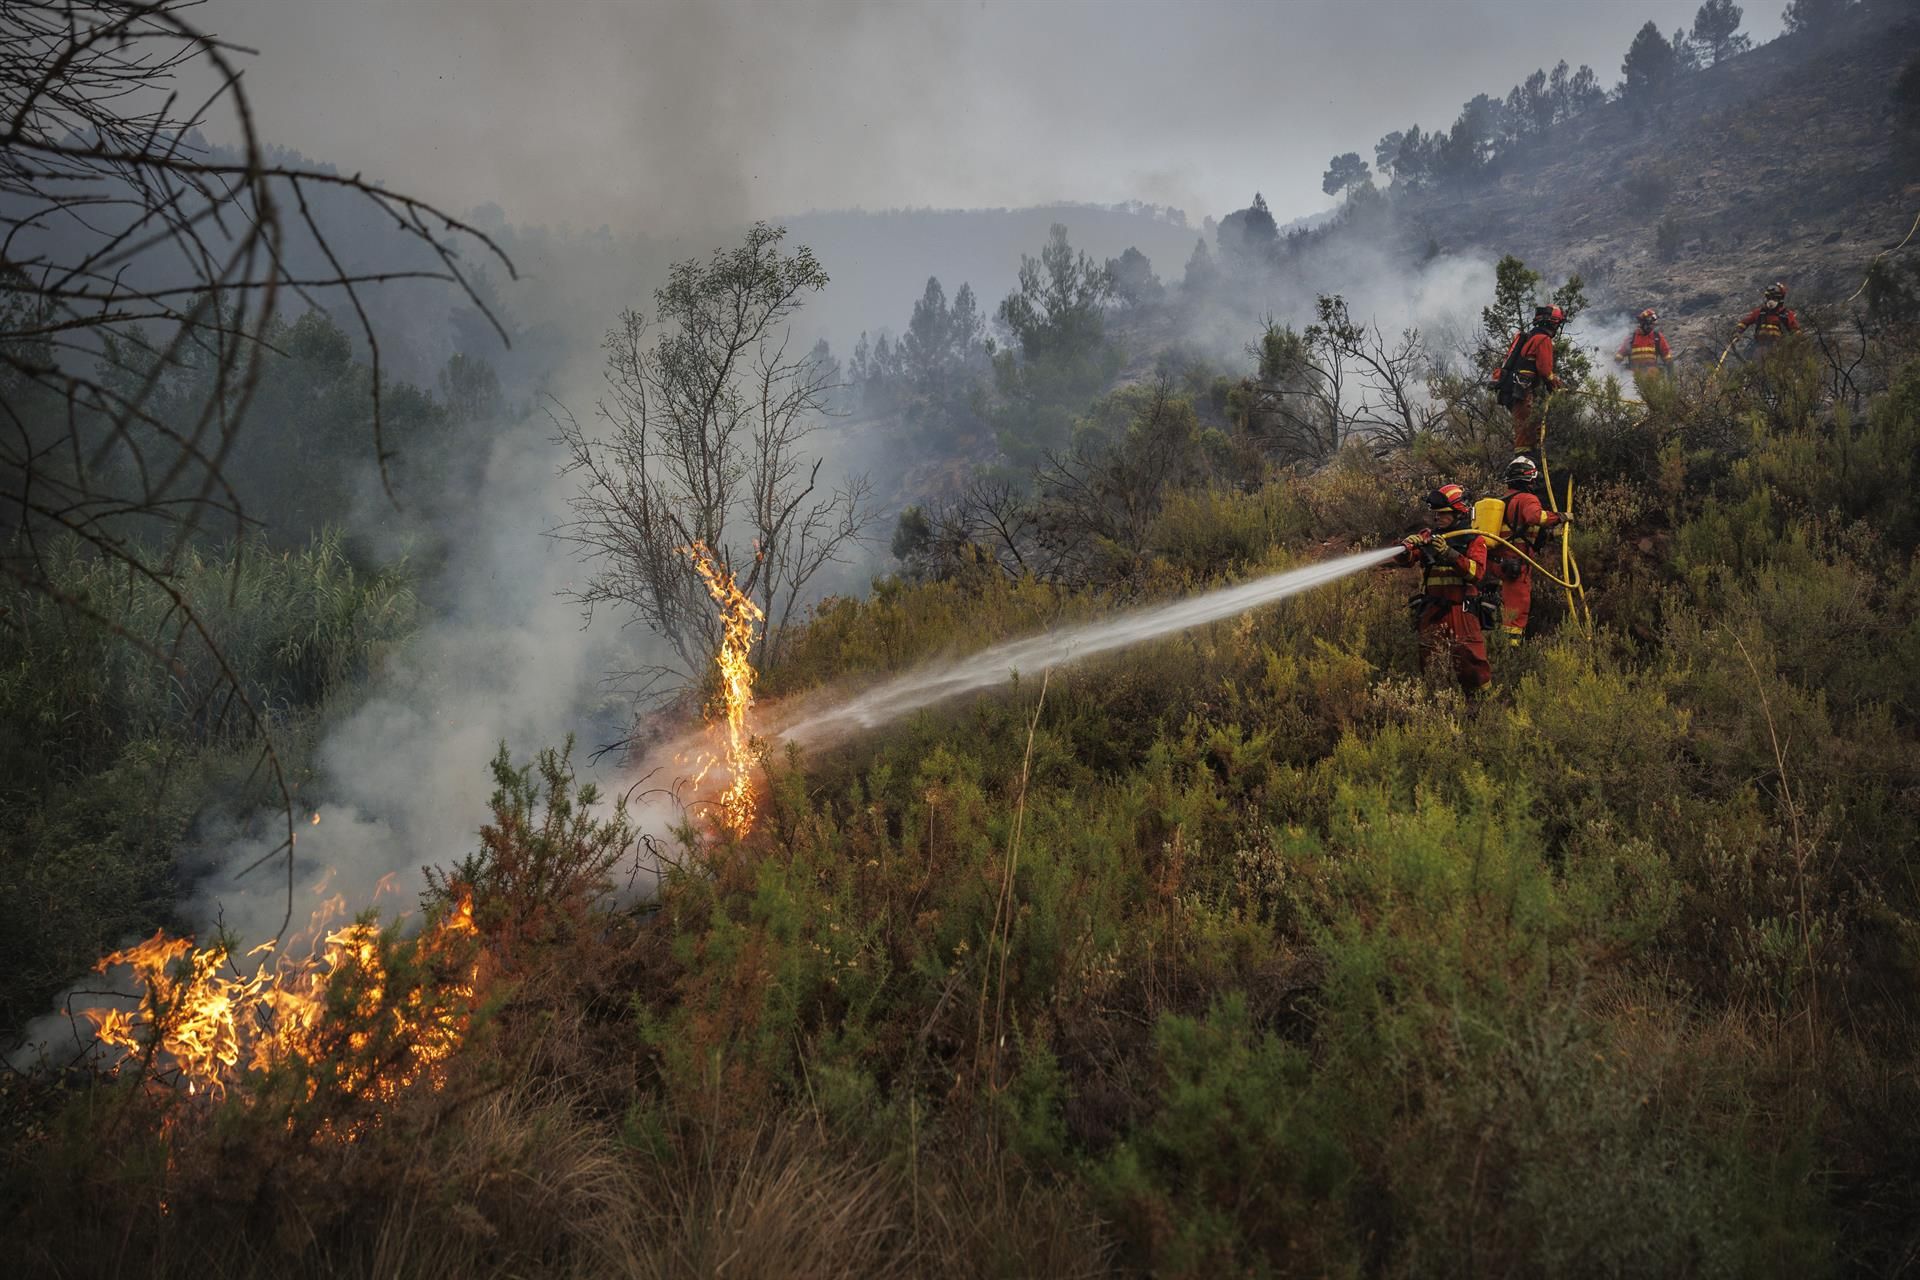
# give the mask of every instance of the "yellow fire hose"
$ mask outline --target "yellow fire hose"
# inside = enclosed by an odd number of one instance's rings
[[[1572,544],[1569,525],[1563,526],[1560,540],[1564,577],[1573,584],[1569,589],[1569,609],[1579,618],[1584,633],[1591,639],[1592,631],[1592,618],[1585,596],[1583,579]],[[1571,476],[1568,481],[1564,511],[1570,520],[1572,514],[1574,485]]]
[[[1732,353],[1740,341],[1746,334],[1746,329],[1742,327],[1737,329],[1720,355],[1707,380],[1707,386],[1710,388],[1714,386],[1727,359]]]
[[[1870,262],[1868,271],[1858,290],[1845,301],[1850,304],[1863,293],[1871,279],[1873,271],[1881,259],[1892,253],[1897,252],[1913,239],[1915,233],[1920,230],[1920,215],[1917,215],[1914,223],[1904,239],[1897,245],[1876,255]]]
[[[1591,618],[1586,604],[1583,581],[1573,550],[1569,526],[1562,529],[1561,540],[1564,573],[1558,578],[1547,572],[1548,577],[1567,589],[1569,597],[1569,611],[1580,621],[1584,633],[1591,639]],[[1539,448],[1542,478],[1550,503],[1553,497],[1548,455],[1545,446],[1548,424],[1544,411],[1541,420]],[[1573,504],[1573,486],[1570,478],[1561,510],[1571,519]]]
[[[1570,580],[1556,575],[1529,555],[1523,548],[1498,535],[1482,533],[1469,528],[1443,532],[1434,534],[1435,539],[1442,541],[1465,536],[1477,536],[1510,549],[1540,574],[1557,585],[1571,589],[1579,589],[1580,584],[1577,579]],[[1564,557],[1565,538],[1563,534],[1562,544]]]

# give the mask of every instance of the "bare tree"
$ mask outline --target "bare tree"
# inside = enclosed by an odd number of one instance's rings
[[[986,565],[1012,580],[1028,577],[1053,581],[1059,568],[1056,548],[1042,538],[1042,519],[1038,504],[1023,488],[1003,476],[974,476],[953,499],[906,509],[894,538],[894,553],[920,578],[948,579]]]
[[[1408,447],[1420,433],[1431,428],[1438,412],[1426,390],[1432,364],[1418,330],[1406,329],[1392,342],[1376,327],[1354,323],[1344,299],[1336,294],[1318,297],[1315,322],[1299,332],[1269,320],[1260,343],[1248,349],[1257,362],[1257,375],[1246,383],[1248,427],[1274,455],[1288,461],[1321,461],[1351,440],[1362,439],[1387,446]]]
[[[680,663],[650,669],[644,693],[675,677],[691,681],[710,663],[719,643],[719,624],[686,548],[704,544],[767,616],[758,659],[768,659],[811,580],[859,537],[868,514],[869,482],[857,476],[838,489],[821,488],[822,461],[804,448],[835,388],[825,368],[806,351],[790,354],[787,322],[828,279],[809,248],[783,253],[784,229],[758,223],[740,247],[676,264],[654,300],[661,329],[653,333],[642,314],[628,310],[606,339],[608,397],[597,406],[609,433],[593,436],[562,410],[556,418],[578,486],[563,537],[585,548],[600,565],[579,598],[588,610],[610,603],[627,609],[667,639]]]
[[[1351,364],[1355,372],[1356,393],[1352,406],[1345,413],[1347,434],[1361,433],[1379,442],[1405,448],[1432,425],[1436,411],[1424,389],[1431,365],[1417,329],[1405,329],[1391,345],[1379,327],[1354,324],[1342,296],[1320,295],[1317,304],[1318,321],[1304,332],[1308,344],[1326,363]]]
[[[1348,374],[1344,354],[1336,349],[1321,351],[1304,335],[1269,318],[1259,343],[1247,349],[1256,361],[1256,376],[1243,383],[1246,428],[1267,452],[1283,462],[1318,461],[1334,455],[1347,438],[1349,422],[1344,407]]]
[[[390,456],[381,434],[379,345],[363,305],[362,290],[385,280],[430,278],[454,283],[492,320],[460,260],[460,236],[513,268],[488,237],[425,202],[337,173],[270,164],[241,81],[241,49],[203,33],[187,16],[199,0],[10,0],[0,8],[0,521],[0,576],[120,635],[172,671],[187,646],[203,646],[219,668],[223,683],[207,695],[213,715],[243,715],[262,736],[262,758],[287,811],[287,838],[255,867],[285,853],[292,909],[292,806],[266,724],[174,573],[180,554],[214,518],[244,537],[250,525],[224,472],[240,441],[277,310],[290,295],[316,307],[328,294],[351,305],[373,360],[372,446],[384,480]],[[170,598],[174,610],[152,634],[133,634],[89,602],[68,596],[48,571],[56,544],[75,544],[153,583]],[[322,188],[366,201],[429,254],[430,268],[356,273],[343,267],[309,201]],[[169,374],[189,365],[210,370],[213,391],[184,427],[156,408]],[[326,268],[302,275],[288,265],[295,236]],[[187,73],[211,75],[205,98],[181,102]],[[204,128],[229,128],[238,142],[218,151],[202,139]],[[131,532],[135,519],[171,530],[158,546]]]

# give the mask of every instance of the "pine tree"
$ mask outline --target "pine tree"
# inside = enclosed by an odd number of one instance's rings
[[[1623,61],[1623,95],[1628,101],[1644,103],[1663,94],[1677,71],[1675,50],[1654,22],[1648,21],[1637,33]]]
[[[1743,16],[1742,7],[1730,0],[1705,0],[1697,11],[1691,30],[1692,40],[1696,46],[1706,51],[1712,63],[1716,64],[1751,48],[1751,39],[1739,31]]]
[[[1790,0],[1781,14],[1788,34],[1805,34],[1818,36],[1827,33],[1852,5],[1853,0]]]
[[[1189,293],[1205,293],[1213,287],[1217,280],[1217,268],[1204,238],[1199,238],[1186,264],[1182,285],[1183,290]]]
[[[1335,197],[1348,188],[1361,186],[1370,182],[1371,175],[1368,163],[1353,151],[1333,157],[1323,178],[1323,193]]]

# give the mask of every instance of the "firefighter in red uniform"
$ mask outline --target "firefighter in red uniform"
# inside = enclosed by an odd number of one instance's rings
[[[1636,328],[1621,345],[1616,354],[1616,361],[1627,364],[1636,381],[1649,375],[1667,372],[1674,357],[1669,344],[1657,327],[1659,316],[1650,307],[1638,314]]]
[[[1544,411],[1544,390],[1558,390],[1560,382],[1554,373],[1554,340],[1565,320],[1564,310],[1558,306],[1545,305],[1536,307],[1533,328],[1516,336],[1494,381],[1500,403],[1510,409],[1514,427],[1516,451],[1537,452],[1541,442],[1541,422]]]
[[[1471,505],[1462,486],[1448,483],[1425,496],[1435,527],[1404,539],[1402,552],[1390,565],[1419,565],[1423,570],[1421,593],[1412,600],[1424,665],[1445,655],[1464,692],[1471,695],[1485,689],[1492,681],[1477,602],[1479,586],[1486,578],[1488,543],[1479,534],[1444,541],[1435,534],[1470,527]]]
[[[1544,509],[1537,491],[1541,473],[1532,459],[1524,455],[1513,458],[1506,471],[1507,491],[1502,537],[1537,561],[1544,530],[1567,523],[1564,515]],[[1502,629],[1510,647],[1519,647],[1529,622],[1533,567],[1510,548],[1495,545],[1489,553],[1491,566],[1499,580],[1502,603]]]
[[[1752,329],[1754,349],[1757,355],[1764,355],[1773,348],[1789,333],[1797,333],[1799,328],[1795,312],[1783,306],[1789,289],[1783,282],[1776,282],[1766,288],[1762,305],[1751,312],[1738,323],[1735,338]]]

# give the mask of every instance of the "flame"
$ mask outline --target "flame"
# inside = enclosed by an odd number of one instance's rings
[[[750,831],[755,815],[755,802],[751,782],[750,735],[746,721],[753,704],[753,689],[756,673],[749,660],[756,624],[764,622],[764,613],[738,586],[731,572],[717,563],[705,543],[696,542],[682,550],[690,556],[711,597],[720,608],[723,626],[722,643],[716,658],[727,722],[726,760],[731,778],[719,801],[722,823],[738,837]],[[705,777],[711,760],[695,782]]]
[[[424,1078],[437,1087],[443,1081],[442,1065],[460,1045],[470,1022],[481,972],[471,893],[463,893],[417,942],[419,962],[447,977],[394,993],[379,928],[367,919],[329,930],[346,906],[338,895],[316,909],[305,937],[310,940],[305,959],[292,959],[269,942],[253,948],[244,958],[258,961],[251,975],[228,965],[229,953],[222,944],[198,949],[190,940],[158,932],[146,941],[102,958],[97,971],[128,966],[141,992],[137,1009],[101,1008],[83,1010],[102,1045],[146,1066],[174,1069],[190,1094],[222,1097],[244,1071],[266,1071],[297,1058],[309,1064],[332,1063],[335,1083],[350,1096],[386,1100]]]

